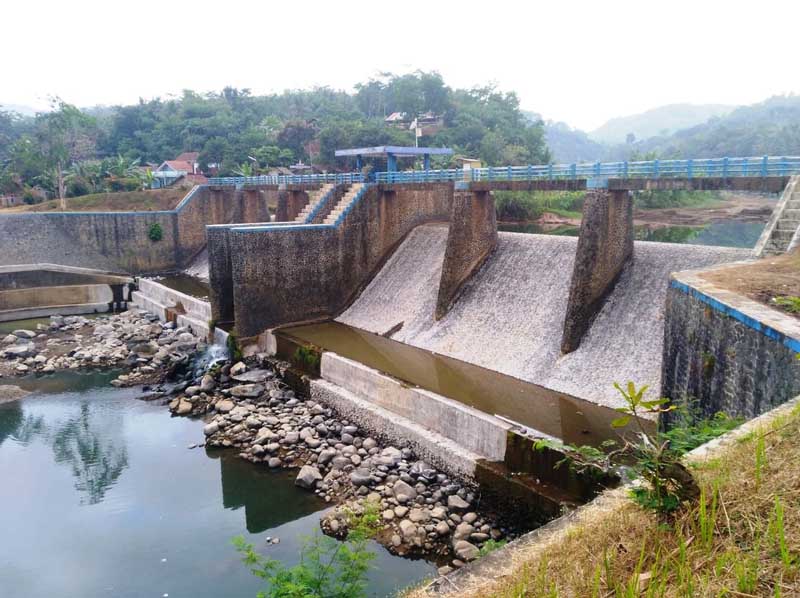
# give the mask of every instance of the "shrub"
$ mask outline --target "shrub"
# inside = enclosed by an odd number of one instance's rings
[[[162,240],[163,236],[163,229],[159,223],[154,223],[150,225],[148,232],[148,236],[151,241],[156,242]]]

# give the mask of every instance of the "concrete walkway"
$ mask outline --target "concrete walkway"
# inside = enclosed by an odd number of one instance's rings
[[[497,250],[464,289],[463,295],[444,319],[434,321],[434,310],[448,228],[440,226],[423,226],[413,230],[358,299],[337,320],[382,335],[402,322],[404,326],[390,338],[492,369],[556,390],[614,408],[622,403],[612,383],[616,381],[650,385],[655,393],[660,390],[664,307],[669,273],[749,258],[750,250],[714,247],[636,242],[634,263],[627,268],[577,351],[561,357],[560,344],[577,240],[570,237],[501,233]]]

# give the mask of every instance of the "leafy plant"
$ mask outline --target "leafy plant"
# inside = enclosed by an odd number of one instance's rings
[[[652,400],[645,400],[646,385],[637,389],[634,383],[629,381],[625,389],[616,382],[615,387],[625,400],[628,405],[617,410],[625,415],[611,422],[614,428],[626,427],[632,420],[638,427],[639,442],[632,445],[626,439],[625,444],[636,459],[635,470],[649,483],[649,487],[636,489],[632,495],[634,499],[643,506],[665,513],[673,511],[685,500],[697,497],[699,493],[699,488],[692,474],[680,461],[682,453],[670,447],[670,440],[660,435],[647,432],[641,423],[640,414],[649,413],[660,415],[675,410],[674,406],[667,405],[668,399],[663,398]]]
[[[319,354],[313,348],[302,346],[298,346],[293,355],[293,361],[300,366],[304,366],[311,370],[316,370],[320,362]]]
[[[248,543],[240,536],[233,539],[233,544],[252,573],[268,583],[267,589],[258,593],[258,598],[366,598],[366,575],[375,556],[368,548],[369,539],[373,537],[380,524],[379,504],[367,502],[361,513],[350,512],[348,519],[348,535],[344,543],[317,533],[305,541],[300,553],[300,561],[297,565],[289,567],[279,561],[265,557],[256,552],[253,545]]]
[[[791,313],[800,313],[800,297],[794,296],[779,296],[772,299],[772,302],[779,306],[783,308],[787,311]]]
[[[244,357],[238,343],[237,337],[234,332],[230,332],[227,338],[226,342],[226,346],[228,350],[229,356],[234,363],[240,361]]]
[[[507,540],[502,540],[498,541],[491,539],[489,539],[481,546],[480,551],[480,556],[485,556],[501,548],[507,544]]]
[[[148,238],[153,242],[157,242],[162,240],[163,236],[163,229],[159,223],[154,223],[149,226],[148,232]]]

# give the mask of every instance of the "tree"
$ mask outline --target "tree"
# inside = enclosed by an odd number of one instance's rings
[[[45,161],[52,174],[61,209],[66,211],[66,183],[65,176],[67,167],[75,160],[91,156],[94,152],[94,140],[92,136],[92,129],[95,124],[94,119],[85,114],[75,107],[55,97],[51,102],[52,112],[37,115],[37,138]]]

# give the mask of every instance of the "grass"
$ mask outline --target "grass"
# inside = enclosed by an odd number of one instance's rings
[[[800,596],[800,441],[800,408],[796,407],[790,412],[732,442],[726,443],[702,460],[696,459],[692,466],[701,488],[700,500],[667,519],[637,507],[620,488],[603,497],[597,507],[578,513],[576,525],[549,533],[541,542],[529,544],[510,554],[503,569],[459,588],[459,598],[584,597],[705,597]],[[409,596],[422,596],[420,590]]]
[[[190,188],[184,187],[171,187],[166,189],[92,194],[78,197],[67,198],[67,211],[140,211],[173,210],[188,192]],[[50,200],[38,204],[21,206],[0,210],[1,213],[14,212],[38,212],[59,211],[59,200]]]

